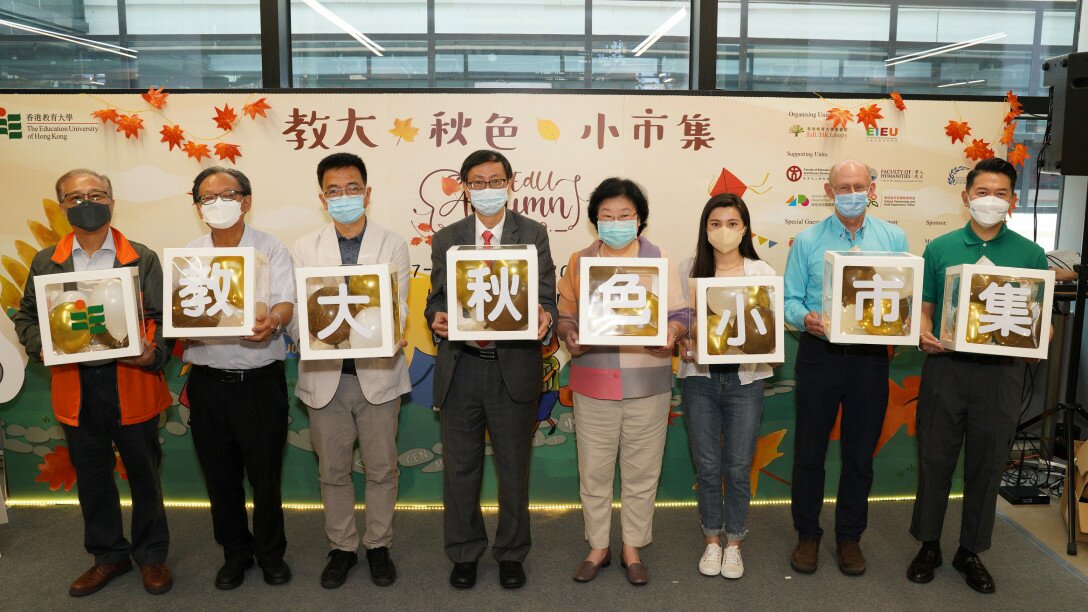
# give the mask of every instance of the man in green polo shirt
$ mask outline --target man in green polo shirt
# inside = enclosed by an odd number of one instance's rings
[[[925,261],[920,349],[926,352],[917,407],[917,438],[919,457],[919,482],[910,531],[923,545],[907,570],[909,580],[923,584],[934,579],[934,569],[942,564],[940,540],[952,477],[965,439],[964,496],[959,545],[952,566],[964,573],[967,584],[980,593],[994,593],[995,583],[977,555],[990,548],[999,486],[1004,465],[1017,426],[1025,368],[1023,359],[947,351],[938,340],[945,273],[950,266],[976,263],[984,257],[994,265],[1045,270],[1048,264],[1042,247],[1005,227],[1006,216],[1015,206],[1016,169],[1006,160],[996,158],[980,161],[968,175],[962,198],[972,217],[967,225],[931,241],[923,254]]]

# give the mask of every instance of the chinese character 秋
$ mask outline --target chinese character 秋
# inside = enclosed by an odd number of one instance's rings
[[[492,301],[493,297],[497,298],[495,305],[487,315],[487,319],[493,322],[501,315],[503,310],[508,310],[513,320],[520,321],[523,315],[516,308],[513,301],[513,296],[519,292],[520,284],[520,274],[511,275],[508,267],[502,267],[498,275],[492,273],[488,279],[489,270],[485,268],[476,268],[468,272],[469,281],[466,285],[466,289],[471,292],[466,307],[473,310],[473,318],[478,321],[483,321],[485,306]]]
[[[430,132],[429,138],[435,140],[435,146],[440,148],[443,144],[443,138],[451,128],[454,134],[446,140],[446,144],[451,144],[458,141],[461,145],[467,145],[467,141],[462,133],[463,129],[471,125],[472,121],[471,118],[464,117],[463,112],[458,112],[455,118],[451,118],[449,122],[442,121],[445,111],[440,111],[434,114],[435,120]]]

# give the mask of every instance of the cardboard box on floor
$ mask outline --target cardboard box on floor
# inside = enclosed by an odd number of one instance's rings
[[[1077,511],[1077,529],[1076,542],[1088,542],[1088,443],[1080,441],[1074,441],[1075,449],[1076,472],[1075,481],[1075,491],[1078,496]],[[1067,526],[1069,521],[1067,509],[1068,500],[1066,496],[1069,492],[1064,489],[1061,499],[1061,513]]]

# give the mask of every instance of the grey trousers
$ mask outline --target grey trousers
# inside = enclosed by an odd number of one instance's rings
[[[369,403],[361,391],[356,377],[344,374],[330,403],[321,409],[308,408],[312,442],[319,459],[319,478],[325,518],[325,529],[331,548],[353,552],[359,549],[360,540],[355,519],[355,490],[352,474],[354,444],[358,440],[365,475],[365,533],[361,543],[368,549],[392,545],[394,508],[397,499],[399,472],[397,465],[396,439],[400,404],[400,397],[379,405]]]
[[[996,363],[949,355],[929,355],[923,367],[916,417],[919,459],[918,486],[910,532],[919,541],[940,540],[953,474],[963,446],[964,450],[964,496],[959,545],[973,553],[980,553],[990,548],[999,486],[1018,421],[1024,374],[1024,361],[1018,360]]]
[[[538,401],[519,403],[511,398],[502,379],[498,361],[483,360],[466,353],[459,356],[452,384],[440,411],[440,419],[443,454],[444,545],[447,556],[455,563],[477,561],[487,548],[488,541],[480,506],[480,496],[484,470],[485,430],[489,433],[498,479],[498,522],[492,553],[497,561],[524,561],[531,546],[529,515],[529,474],[532,436],[535,430]]]

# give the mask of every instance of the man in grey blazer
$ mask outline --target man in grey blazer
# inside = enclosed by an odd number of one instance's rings
[[[558,317],[555,299],[555,271],[545,226],[505,207],[512,194],[512,170],[509,161],[499,152],[481,149],[468,156],[461,167],[460,176],[466,200],[472,205],[474,214],[435,233],[432,246],[431,288],[425,315],[439,341],[434,377],[434,403],[439,408],[444,462],[444,538],[446,554],[455,564],[449,580],[457,588],[471,588],[476,582],[477,563],[488,544],[479,501],[483,472],[485,430],[489,433],[498,475],[499,518],[492,552],[500,567],[500,586],[517,589],[526,583],[522,565],[531,545],[528,507],[531,442],[535,426],[535,413],[542,387],[542,349],[540,341],[457,342],[446,340],[448,329],[446,275],[446,251],[457,245],[533,244],[537,248],[539,277],[539,339],[547,337]]]
[[[397,446],[396,441],[401,395],[412,391],[403,350],[388,358],[299,361],[296,396],[307,405],[312,443],[319,459],[319,478],[325,518],[325,531],[331,549],[319,582],[326,588],[340,587],[357,561],[360,538],[355,519],[356,494],[353,479],[353,450],[357,439],[365,472],[366,529],[362,539],[373,583],[384,587],[394,583],[397,571],[388,551],[393,542],[393,519],[398,490]],[[323,206],[334,222],[299,239],[290,251],[295,267],[334,266],[356,264],[391,264],[397,281],[396,307],[400,308],[400,323],[406,321],[409,261],[405,239],[367,219],[371,190],[362,158],[350,153],[335,153],[323,159],[317,168]]]

